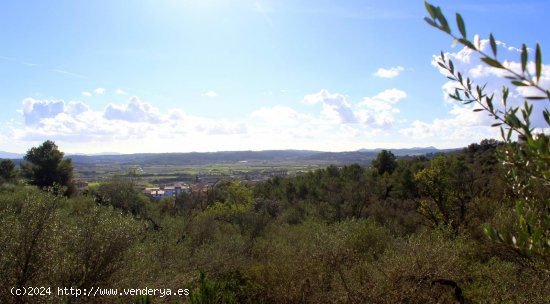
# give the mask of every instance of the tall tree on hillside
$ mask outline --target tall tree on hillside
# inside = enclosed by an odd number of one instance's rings
[[[372,165],[377,171],[379,175],[382,175],[387,172],[389,174],[393,173],[397,165],[395,155],[390,151],[386,150],[382,150],[377,156],[375,160],[373,161]]]
[[[59,150],[57,145],[52,141],[48,140],[38,147],[34,147],[29,150],[24,158],[27,163],[22,165],[22,171],[31,184],[38,186],[40,188],[45,188],[55,186],[60,186],[64,187],[64,194],[68,196],[75,192],[75,188],[73,180],[73,167],[71,159],[63,159],[64,153]]]
[[[12,160],[5,159],[0,162],[0,184],[5,182],[9,182],[14,181],[17,176],[17,170],[15,165]]]

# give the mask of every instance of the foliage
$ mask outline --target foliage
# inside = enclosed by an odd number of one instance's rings
[[[5,160],[0,161],[0,184],[1,184],[5,182],[14,182],[18,174],[16,167],[12,160],[5,159]]]
[[[386,150],[382,150],[372,162],[372,166],[376,169],[378,174],[381,175],[387,172],[387,173],[392,174],[396,167],[396,158],[394,154],[390,151]]]
[[[69,196],[75,192],[75,187],[73,181],[73,166],[70,159],[63,159],[64,153],[60,151],[55,143],[48,140],[38,147],[34,147],[29,150],[24,158],[26,162],[22,166],[23,173],[30,183],[44,189],[56,185],[65,187],[64,194]]]
[[[236,181],[229,184],[225,192],[225,197],[224,201],[217,201],[206,209],[202,214],[202,216],[207,216],[223,222],[243,225],[244,215],[252,210],[254,202],[252,195],[252,191],[241,185],[239,181]]]
[[[110,208],[95,205],[91,205],[83,210],[63,210],[63,221],[60,226],[63,231],[56,236],[62,239],[57,240],[59,253],[58,257],[64,257],[55,263],[61,271],[59,281],[64,286],[74,286],[80,288],[98,287],[103,286],[108,287],[111,279],[116,273],[124,268],[124,260],[126,253],[140,238],[144,225]]]
[[[130,288],[147,286],[153,288],[190,288],[190,297],[142,297],[138,299],[162,304],[188,302],[285,303],[305,302],[342,303],[455,302],[453,282],[459,287],[465,301],[482,302],[489,298],[499,301],[538,303],[549,292],[550,281],[533,261],[527,260],[477,236],[480,223],[487,222],[499,228],[511,222],[492,192],[501,188],[494,160],[497,144],[482,141],[459,152],[430,158],[416,157],[400,159],[392,173],[377,174],[374,170],[356,165],[340,167],[332,166],[295,177],[277,178],[251,187],[235,181],[220,182],[206,193],[195,193],[174,199],[143,201],[135,214],[132,210],[133,201],[144,199],[126,178],[108,181],[88,194],[63,198],[31,187],[16,184],[0,188],[0,244],[0,288],[16,286],[26,255],[29,261],[26,284],[83,287],[88,286]],[[463,222],[459,221],[458,213],[450,212],[450,222],[457,222],[458,232],[450,225],[427,228],[417,209],[419,200],[430,200],[424,183],[414,177],[439,167],[453,169],[438,171],[451,189],[448,194],[450,210],[457,210],[454,189],[463,189],[456,185],[473,177],[471,199]],[[27,298],[20,299],[29,303],[47,302],[77,302],[86,300],[67,297]],[[97,300],[106,303],[127,303],[137,298],[105,297]],[[16,300],[6,293],[0,295],[1,303],[12,303]],[[36,245],[30,246],[32,237],[36,236]]]
[[[61,198],[34,190],[24,192],[20,191],[8,194],[3,194],[0,200],[0,229],[2,233],[0,239],[0,266],[0,299],[10,299],[9,293],[10,287],[22,287],[38,283],[51,278],[54,270],[53,259],[55,255],[55,248],[54,241],[56,237],[55,230],[55,224],[59,215],[58,210],[63,202]]]
[[[455,233],[444,228],[422,232],[396,241],[396,245],[385,251],[382,256],[368,267],[372,270],[365,279],[366,282],[362,290],[365,296],[365,302],[390,303],[498,303],[506,302],[517,303],[544,303],[549,291],[547,276],[515,262],[506,261],[496,258],[490,258],[486,262],[478,256],[480,250],[473,241],[465,235],[449,237]]]
[[[297,303],[305,301],[317,302],[345,302],[360,303],[361,294],[358,288],[361,284],[362,279],[369,271],[363,267],[364,263],[377,259],[385,249],[392,245],[392,239],[387,231],[370,221],[362,220],[358,221],[348,220],[332,224],[323,223],[309,220],[301,225],[287,226],[274,226],[270,227],[269,233],[254,245],[254,255],[256,259],[251,267],[250,277],[262,286],[271,286],[261,291],[261,298],[270,303]]]
[[[108,287],[117,284],[122,272],[127,272],[126,265],[127,253],[136,243],[143,230],[143,225],[131,218],[114,211],[110,208],[95,205],[92,200],[84,198],[73,198],[69,200],[51,193],[30,188],[20,188],[11,193],[0,193],[0,248],[0,297],[2,303],[23,302],[35,303],[39,301],[50,302],[61,302],[56,294],[41,299],[29,296],[14,299],[9,293],[11,287],[46,286],[70,286],[83,288],[96,287]]]
[[[105,205],[109,205],[134,215],[144,215],[145,213],[148,200],[136,187],[135,181],[132,179],[128,179],[121,177],[115,177],[105,182],[101,183],[94,193],[96,201],[100,204]]]
[[[529,255],[539,255],[548,260],[550,249],[550,198],[549,194],[550,180],[550,141],[547,135],[538,134],[532,126],[533,102],[550,102],[550,91],[542,87],[540,83],[543,65],[541,48],[538,43],[535,48],[534,63],[534,71],[529,68],[530,51],[524,43],[521,49],[521,71],[515,71],[497,58],[497,40],[490,34],[491,55],[482,51],[478,36],[472,41],[467,38],[465,23],[461,15],[457,13],[456,18],[459,36],[453,33],[446,18],[440,8],[426,2],[425,6],[430,16],[424,19],[431,25],[448,34],[461,44],[480,55],[484,63],[504,73],[513,87],[530,90],[537,93],[526,95],[523,107],[509,105],[510,88],[504,86],[501,90],[503,110],[493,104],[495,95],[491,92],[487,93],[484,85],[474,84],[472,80],[455,70],[453,62],[442,54],[437,63],[449,73],[449,78],[460,85],[450,97],[465,104],[476,103],[479,107],[473,111],[485,111],[496,120],[494,127],[500,127],[503,140],[508,143],[498,158],[506,166],[508,178],[516,201],[516,223],[514,228],[508,231],[499,231],[486,225],[485,232],[491,239],[505,243]],[[541,113],[548,128],[550,125],[550,112],[546,107]],[[522,142],[512,143],[512,133],[516,133]]]
[[[248,303],[254,303],[247,299],[246,294],[249,288],[249,281],[238,272],[231,272],[225,275],[221,278],[217,280],[208,279],[205,274],[201,272],[195,289],[190,292],[189,303],[192,304],[225,304]]]
[[[414,176],[422,193],[426,195],[426,198],[422,199],[418,210],[426,219],[432,223],[433,227],[444,225],[451,227],[458,232],[459,229],[465,222],[471,198],[475,195],[472,185],[473,179],[467,167],[453,156],[447,157],[440,155],[430,161],[429,167],[421,170]]]

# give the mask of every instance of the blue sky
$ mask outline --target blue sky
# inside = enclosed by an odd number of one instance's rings
[[[445,99],[446,79],[432,64],[433,56],[442,50],[457,58],[457,65],[481,82],[499,84],[496,73],[477,66],[476,57],[457,46],[452,49],[449,37],[427,25],[422,19],[427,15],[422,1],[357,1],[225,0],[53,1],[1,1],[0,10],[0,151],[23,152],[48,139],[55,140],[63,151],[72,153],[123,152],[169,152],[278,149],[306,149],[342,151],[379,147],[391,148],[421,146],[460,147],[487,137],[498,137],[498,130],[488,127],[492,122],[483,115]],[[533,47],[538,41],[542,45],[544,59],[550,46],[550,37],[543,29],[550,28],[546,14],[550,9],[550,2],[542,0],[456,1],[432,1],[451,17],[459,10],[466,21],[469,35],[479,34],[483,40],[491,31],[502,44],[502,55],[515,62],[520,57],[513,48],[524,42]],[[545,65],[545,82],[550,79]]]

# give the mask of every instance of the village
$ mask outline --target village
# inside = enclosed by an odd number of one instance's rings
[[[158,176],[143,176],[135,185],[136,189],[151,199],[174,198],[182,194],[203,193],[207,192],[209,188],[213,186],[220,181],[227,180],[240,180],[243,185],[253,185],[275,177],[286,177],[300,175],[294,172],[290,173],[286,170],[279,169],[261,172],[231,172],[228,174],[201,174],[192,176],[190,175],[183,175],[173,179],[169,178],[158,178]],[[94,179],[80,177],[74,179],[74,183],[78,192],[83,193],[89,191],[93,184],[101,184],[101,182]],[[123,175],[118,177],[125,179],[133,177]]]
[[[204,193],[208,191],[208,189],[220,181],[225,180],[240,180],[245,185],[253,185],[275,177],[279,177],[296,176],[296,174],[289,174],[287,170],[276,170],[262,173],[220,174],[214,174],[196,175],[192,181],[160,181],[156,187],[140,187],[144,194],[151,198],[156,199],[176,197],[184,193],[188,194],[197,193]]]
[[[190,186],[185,183],[176,183],[172,184],[164,185],[157,187],[146,187],[143,191],[146,195],[152,198],[158,199],[168,197],[175,197],[180,195],[183,193],[191,194],[192,191]]]

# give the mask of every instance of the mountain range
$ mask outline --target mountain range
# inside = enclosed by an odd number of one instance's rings
[[[100,164],[139,165],[201,165],[217,163],[260,162],[311,161],[322,162],[326,162],[338,164],[357,163],[370,163],[382,149],[379,148],[375,149],[361,149],[356,151],[342,152],[328,152],[308,150],[276,150],[254,151],[232,151],[210,152],[168,153],[146,153],[128,154],[108,153],[86,154],[69,154],[65,156],[71,158],[74,164],[81,164],[85,165]],[[393,154],[399,157],[451,152],[459,149],[438,149],[434,147],[416,147],[418,148],[389,149]],[[24,154],[13,153],[0,151],[0,158],[15,159],[22,159]]]

